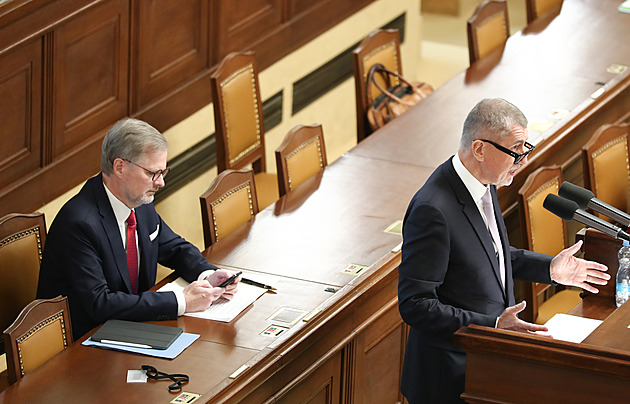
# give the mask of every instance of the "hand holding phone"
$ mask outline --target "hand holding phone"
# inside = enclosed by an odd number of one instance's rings
[[[220,284],[217,286],[223,288],[233,283],[236,279],[236,278],[242,274],[242,271],[239,271],[239,272],[233,275],[224,281]]]

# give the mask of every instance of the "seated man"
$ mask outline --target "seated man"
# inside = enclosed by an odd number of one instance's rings
[[[109,318],[139,321],[175,319],[186,312],[204,311],[219,297],[231,299],[237,290],[237,281],[224,288],[216,286],[233,274],[209,264],[197,248],[172,231],[157,213],[152,203],[155,194],[165,183],[168,143],[162,134],[147,123],[133,119],[125,119],[115,124],[106,135],[102,147],[100,174],[88,180],[81,190],[63,206],[50,227],[44,249],[36,298],[50,298],[60,295],[68,296],[74,337],[78,338]],[[147,291],[155,285],[158,263],[174,270],[176,274],[192,283],[181,292],[155,292]]]

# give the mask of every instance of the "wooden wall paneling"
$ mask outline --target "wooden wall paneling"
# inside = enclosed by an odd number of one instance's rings
[[[349,0],[342,2],[331,0],[321,0],[317,1],[309,0],[286,0],[287,4],[287,21],[293,21],[297,19],[301,16],[314,15],[318,13],[317,9],[323,10],[326,9],[330,10],[334,8],[337,12],[343,12],[343,10],[355,9],[355,7],[361,7],[371,2],[370,1],[362,0]],[[345,3],[343,4],[334,4],[336,3]]]
[[[403,399],[399,389],[401,380],[402,368],[406,339],[406,330],[399,313],[396,299],[392,299],[384,308],[371,324],[356,336],[356,345],[353,381],[353,401],[359,403],[375,402],[384,403],[395,403]]]
[[[320,33],[324,32],[375,0],[359,0],[339,1],[323,0],[313,1],[285,0],[288,2],[286,22],[276,30],[272,36],[261,38],[252,38],[249,47],[259,55],[257,59],[258,65],[261,70],[267,67],[280,58],[290,53],[314,38]],[[314,31],[312,27],[318,27],[318,32]]]
[[[132,44],[133,48],[132,57],[132,104],[130,113],[143,110],[148,105],[200,74],[207,73],[216,60],[212,57],[211,41],[213,16],[211,12],[210,0],[198,0],[182,2],[175,2],[168,0],[133,1]],[[209,87],[209,80],[205,85]]]
[[[218,31],[216,47],[218,54],[218,60],[222,60],[225,56],[231,52],[251,49],[253,44],[269,36],[275,31],[281,29],[283,10],[283,0],[218,0]]]
[[[51,31],[55,26],[72,17],[91,4],[102,0],[13,0],[0,5],[0,53],[4,53],[42,36]]]
[[[336,404],[341,402],[340,397],[340,390],[342,366],[341,367],[342,356],[342,352],[339,351],[325,362],[315,371],[283,395],[279,397],[273,397],[266,401],[281,404]]]
[[[42,39],[32,41],[13,51],[0,57],[0,137],[2,145],[0,149],[0,190],[13,182],[18,181],[24,176],[30,175],[41,167],[42,161],[41,102],[42,98]]]
[[[219,60],[230,51],[255,49],[260,67],[264,69],[374,0],[351,0],[342,2],[326,0],[301,1],[279,0],[198,0],[186,2],[127,0],[14,0],[0,6],[0,71],[12,70],[7,60],[35,42],[39,43],[38,63],[31,66],[32,72],[42,78],[28,89],[15,90],[15,82],[3,81],[0,85],[14,97],[25,91],[32,91],[30,115],[29,161],[13,156],[19,137],[8,137],[9,147],[0,153],[0,215],[16,211],[34,211],[83,181],[99,169],[100,142],[109,127],[117,120],[128,115],[148,121],[162,132],[211,102],[208,77]],[[10,107],[0,110],[0,122],[18,122],[18,116]],[[9,132],[8,125],[0,133]]]
[[[90,8],[54,31],[53,69],[54,73],[53,116],[53,161],[67,153],[80,149],[94,142],[101,143],[102,137],[93,135],[127,115],[128,80],[129,6],[126,0],[110,0]],[[91,156],[95,162],[84,169],[86,178],[99,170],[99,154]]]

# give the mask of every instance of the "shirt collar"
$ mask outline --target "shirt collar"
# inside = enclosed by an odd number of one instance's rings
[[[487,191],[488,187],[484,185],[473,176],[468,169],[464,166],[459,157],[457,152],[452,159],[452,162],[455,170],[469,192],[475,203],[479,203],[484,195]]]
[[[112,193],[108,188],[104,182],[102,182],[115,216],[118,223],[125,223],[131,213],[131,209],[129,208]]]

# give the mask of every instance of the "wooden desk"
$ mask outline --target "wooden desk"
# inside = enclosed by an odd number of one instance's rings
[[[577,166],[577,171],[581,172],[580,149],[600,125],[630,118],[630,68],[621,74],[609,73],[606,68],[614,64],[622,64],[630,67],[630,47],[624,45],[620,38],[630,38],[630,15],[617,12],[618,0],[588,0],[584,1],[564,1],[561,14],[543,19],[510,37],[505,46],[453,78],[408,113],[403,115],[359,144],[352,153],[361,156],[435,167],[457,151],[463,122],[469,110],[481,99],[487,97],[502,97],[515,104],[525,113],[531,124],[552,123],[551,127],[539,134],[530,129],[530,138],[538,147],[529,157],[529,163],[520,170],[511,186],[500,188],[499,197],[504,214],[515,208],[518,190],[529,174],[541,166],[556,164]],[[549,116],[557,109],[567,110],[568,115],[559,120]],[[596,100],[591,97],[601,87],[604,91]]]
[[[570,314],[605,320],[602,324],[580,344],[558,341],[543,337],[476,326],[463,327],[456,333],[455,342],[466,350],[467,357],[465,399],[469,402],[503,402],[518,403],[523,402],[620,403],[628,401],[627,389],[630,383],[630,304],[626,304],[617,309],[614,302],[614,276],[617,270],[616,255],[620,242],[590,229],[585,236],[585,258],[590,259],[596,258],[607,263],[613,279],[598,295],[589,294]]]
[[[206,252],[211,263],[278,278],[278,294],[265,294],[233,322],[226,324],[185,317],[165,324],[181,326],[187,332],[198,333],[202,337],[176,359],[168,361],[74,345],[25,377],[21,382],[0,393],[0,402],[128,401],[166,403],[173,399],[165,383],[153,382],[142,385],[125,383],[126,371],[149,363],[166,372],[186,372],[192,380],[183,390],[204,394],[200,402],[255,403],[290,403],[307,398],[316,403],[361,403],[402,401],[399,385],[407,327],[400,319],[397,306],[397,269],[401,254],[390,252],[402,238],[382,231],[394,221],[402,218],[410,198],[435,168],[457,150],[462,122],[470,108],[483,97],[500,95],[518,104],[533,121],[548,120],[547,114],[555,108],[567,108],[571,113],[548,131],[518,180],[541,164],[573,156],[583,140],[600,123],[616,120],[629,112],[629,74],[611,76],[604,69],[612,62],[630,65],[629,51],[622,41],[628,37],[630,16],[615,12],[619,0],[567,0],[562,11],[539,32],[525,32],[510,39],[504,51],[458,75],[409,112],[378,131],[316,176],[259,214],[251,224],[241,227]],[[479,349],[489,346],[509,352],[513,344],[523,342],[528,348],[518,349],[514,362],[527,355],[549,353],[539,342],[506,332],[486,336],[488,330],[471,327],[470,332],[476,334],[472,344]],[[259,335],[271,323],[269,316],[282,307],[297,308],[314,313],[310,321],[301,321],[277,339]],[[589,355],[576,356],[573,345],[543,339],[561,353],[548,360],[551,365],[543,374],[552,382],[557,363],[579,374],[585,366],[582,357],[594,358],[605,348],[597,348]],[[612,352],[597,383],[625,376],[625,353]],[[349,263],[368,266],[357,277],[341,272]],[[589,97],[598,87],[596,81],[607,82],[605,94],[594,100]],[[519,181],[501,192],[508,196],[501,204],[508,207]],[[246,369],[234,378],[228,377],[245,364]],[[555,56],[572,57],[569,63]],[[552,395],[557,384],[547,390]]]
[[[400,235],[384,233],[385,229],[397,220],[402,220],[408,204],[412,197],[432,172],[432,168],[359,157],[352,154],[346,154],[327,167],[323,173],[315,176],[302,186],[288,194],[271,208],[259,213],[251,224],[237,229],[208,250],[207,255],[210,262],[218,266],[232,266],[316,282],[344,286],[356,277],[340,272],[350,264],[371,266],[391,251],[402,239]]]

